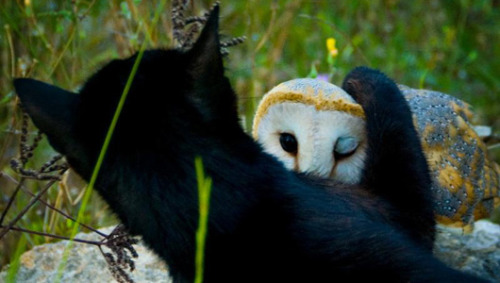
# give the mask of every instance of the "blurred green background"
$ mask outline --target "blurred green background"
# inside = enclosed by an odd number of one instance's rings
[[[224,34],[234,36],[247,36],[246,43],[232,48],[226,61],[227,73],[240,97],[240,109],[245,126],[251,125],[252,115],[261,96],[272,87],[283,81],[308,75],[313,65],[318,73],[332,74],[332,82],[339,84],[348,71],[357,65],[365,65],[380,69],[398,82],[416,88],[427,88],[451,94],[472,104],[481,123],[500,129],[500,82],[498,78],[500,64],[500,0],[386,1],[361,0],[341,1],[300,0],[282,1],[260,0],[246,1],[226,0],[221,3],[221,27]],[[68,1],[0,0],[0,171],[0,213],[4,208],[18,178],[9,168],[9,160],[16,155],[20,125],[20,114],[12,87],[12,77],[28,76],[74,90],[81,86],[87,78],[110,59],[128,56],[138,49],[143,40],[147,40],[149,48],[171,47],[173,43],[171,37],[170,0],[157,26],[151,26],[151,20],[161,1],[132,0],[124,1]],[[68,225],[64,219],[41,205],[36,205],[18,224],[22,227],[39,231],[68,235]],[[75,216],[80,206],[81,183],[66,180],[49,191],[45,200]],[[11,232],[0,243],[0,267],[13,260],[16,249],[23,250],[53,239]],[[95,194],[83,222],[95,227],[110,225],[115,221]],[[36,152],[30,166],[39,166],[53,154],[45,141]],[[12,219],[31,199],[21,191],[6,219]],[[190,1],[189,13],[196,16],[208,8],[213,1]],[[335,38],[338,51],[332,65],[328,63],[326,41],[329,37]],[[42,186],[41,182],[29,182],[28,187],[36,193]],[[27,244],[17,248],[20,237],[25,237]],[[493,149],[492,154],[498,159],[500,149]]]

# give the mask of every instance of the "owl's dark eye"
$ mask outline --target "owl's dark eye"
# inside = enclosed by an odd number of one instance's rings
[[[351,156],[356,150],[359,144],[358,138],[346,136],[348,137],[340,137],[337,141],[334,147],[334,154],[335,160],[339,160]]]
[[[280,136],[280,143],[284,151],[294,154],[296,154],[298,149],[298,144],[296,139],[292,134],[286,133],[281,133]]]

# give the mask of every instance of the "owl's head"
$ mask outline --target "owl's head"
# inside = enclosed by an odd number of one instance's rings
[[[289,169],[322,177],[328,177],[346,183],[355,183],[359,181],[363,167],[366,154],[366,139],[364,113],[362,108],[343,89],[324,81],[313,79],[295,79],[280,84],[267,93],[259,104],[253,124],[253,136],[263,147],[265,151],[279,159]]]

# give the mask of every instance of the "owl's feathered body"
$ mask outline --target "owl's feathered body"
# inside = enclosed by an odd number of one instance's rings
[[[415,127],[419,133],[424,151],[426,155],[434,182],[432,189],[435,200],[435,210],[438,222],[447,225],[466,228],[471,225],[474,220],[489,217],[500,198],[500,167],[490,158],[486,145],[475,131],[471,120],[474,116],[469,104],[449,95],[435,91],[415,89],[404,86],[399,86],[413,113]]]
[[[365,120],[362,108],[340,88],[327,82],[313,79],[296,79],[280,84],[266,94],[259,105],[254,120],[253,135],[267,152],[277,157],[287,168],[352,184],[360,181],[366,155],[366,134],[364,130]],[[445,94],[427,90],[418,90],[400,85],[400,89],[408,102],[413,114],[414,124],[420,136],[423,148],[429,164],[433,181],[432,189],[437,222],[445,225],[469,228],[473,221],[490,215],[499,196],[499,166],[489,158],[485,144],[474,130],[470,120],[473,115],[468,104],[456,98]],[[280,136],[284,132],[295,137],[298,145],[296,152],[287,152],[280,143]],[[339,143],[346,139],[355,140],[355,147],[338,155]]]

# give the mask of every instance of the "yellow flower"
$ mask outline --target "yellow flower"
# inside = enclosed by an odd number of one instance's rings
[[[338,54],[338,50],[335,45],[336,45],[336,40],[333,38],[331,37],[327,39],[326,44],[328,50],[331,55],[331,56],[336,57]]]

